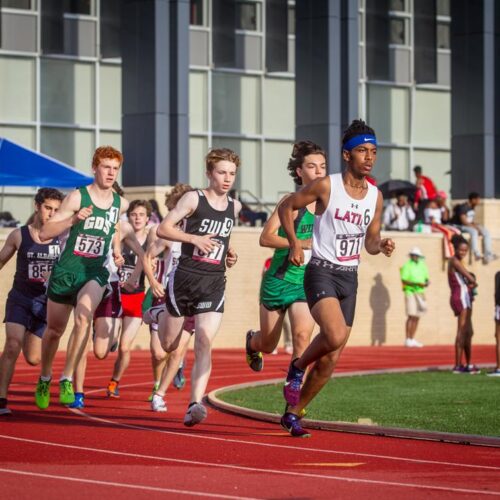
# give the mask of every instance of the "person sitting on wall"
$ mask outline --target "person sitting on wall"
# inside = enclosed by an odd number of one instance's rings
[[[257,221],[261,220],[261,226],[263,226],[267,220],[268,216],[267,212],[261,211],[255,211],[238,196],[235,190],[231,190],[230,196],[240,201],[242,207],[239,216],[239,220],[241,224],[249,223],[250,226],[255,227]]]

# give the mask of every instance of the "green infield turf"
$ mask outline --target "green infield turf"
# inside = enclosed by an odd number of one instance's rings
[[[500,417],[499,413],[500,391],[500,378],[488,377],[483,373],[478,375],[456,374],[438,371],[397,374],[388,374],[342,377],[331,380],[307,409],[307,418],[320,420],[367,423],[367,419],[379,425],[406,428],[491,436],[500,436]],[[236,405],[272,413],[282,413],[284,409],[284,402],[282,394],[282,384],[263,386],[228,392],[219,395],[220,399]]]

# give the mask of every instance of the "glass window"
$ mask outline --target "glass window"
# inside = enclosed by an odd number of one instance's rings
[[[239,1],[236,5],[236,28],[243,30],[256,31],[260,30],[260,4],[250,1]]]
[[[16,127],[0,126],[0,137],[2,137],[18,144],[29,148],[34,149],[36,145],[35,142],[35,129],[27,127]]]
[[[207,73],[203,72],[197,72],[191,71],[189,77],[189,109],[190,131],[203,132],[208,129],[207,108],[208,101],[207,90]]]
[[[122,113],[121,102],[121,66],[117,65],[100,65],[99,85],[100,91],[100,106],[99,115],[100,125],[103,127],[121,128],[121,117]]]
[[[296,24],[295,11],[295,7],[293,6],[289,6],[288,9],[288,34],[291,35],[295,35],[296,31],[296,27],[295,22]]]
[[[255,134],[260,133],[260,93],[259,78],[251,76],[244,76],[213,72],[212,97],[212,127],[215,132],[240,133]]]
[[[414,142],[418,144],[426,144],[448,148],[452,145],[450,143],[451,131],[451,94],[448,92],[444,92],[425,90],[416,90],[415,95],[414,118]]]
[[[265,176],[265,181],[263,185],[262,199],[269,202],[276,202],[286,193],[295,191],[294,183],[288,172],[287,167],[289,157],[292,150],[292,143],[266,141],[264,144],[264,150],[262,171]]]
[[[201,26],[205,25],[203,13],[203,6],[204,0],[190,0],[190,24],[193,25]]]
[[[402,11],[402,12],[406,11],[406,4],[405,0],[390,0],[389,5],[389,10],[394,11]]]
[[[94,133],[87,131],[42,127],[41,132],[41,151],[46,154],[55,158],[87,174],[91,174],[91,162],[93,153],[95,149],[94,144]]]
[[[420,150],[416,149],[413,156],[414,164],[422,166],[424,174],[430,177],[438,188],[443,190],[446,192],[450,192],[451,186],[451,175],[448,173],[451,169],[451,152],[424,150]]]
[[[29,122],[35,120],[35,63],[34,59],[24,58],[4,57],[0,57],[0,100],[0,119],[3,121],[11,121],[18,122],[27,121]]]
[[[8,8],[24,10],[32,10],[33,6],[32,4],[32,0],[2,0],[0,3],[2,8]]]
[[[445,23],[437,22],[437,45],[438,49],[451,49],[450,40],[450,23]]]
[[[450,0],[437,0],[436,11],[437,9],[437,15],[442,16],[449,16],[451,15],[450,8]]]
[[[390,18],[390,44],[405,45],[406,43],[406,39],[405,20],[398,18]]]
[[[73,14],[88,15],[92,15],[92,0],[65,0],[65,12]]]
[[[368,123],[375,129],[379,142],[399,144],[407,144],[409,141],[409,90],[405,88],[392,88],[387,86],[371,85],[366,86],[368,90],[367,97]],[[433,128],[428,126],[433,121],[427,121],[427,128]]]
[[[97,146],[104,145],[109,145],[120,151],[122,150],[122,136],[120,132],[115,132],[103,131],[101,130],[99,134],[99,145]]]
[[[204,159],[207,153],[207,139],[198,137],[190,137],[189,142],[189,185],[203,188],[207,186],[207,178],[205,174],[205,163]]]
[[[88,125],[95,124],[95,115],[94,66],[87,63],[47,59],[41,59],[41,114],[43,122]]]
[[[264,131],[264,135],[269,136],[288,138],[293,138],[295,133],[294,127],[295,121],[295,89],[294,80],[282,79],[264,78],[264,101],[263,105]]]

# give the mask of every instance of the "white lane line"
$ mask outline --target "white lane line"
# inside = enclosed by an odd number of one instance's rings
[[[117,421],[94,416],[77,409],[68,409],[73,413],[81,415],[91,420],[112,425],[139,430],[154,432],[198,439],[202,439],[232,443],[245,444],[253,446],[257,446],[282,449],[297,450],[297,446],[292,446],[236,439],[215,437],[191,433],[165,430],[138,425],[122,423]],[[435,465],[452,466],[464,468],[482,469],[500,471],[500,467],[494,466],[458,463],[454,462],[438,461],[391,456],[356,452],[304,447],[300,447],[300,451],[308,451],[329,454],[355,456],[404,462],[427,464]],[[162,420],[155,420],[156,424]],[[140,384],[131,384],[135,386]]]
[[[37,477],[46,478],[85,483],[124,488],[161,492],[168,493],[173,493],[181,495],[188,495],[204,497],[218,498],[236,500],[260,500],[253,497],[234,496],[222,494],[211,494],[211,493],[186,490],[173,489],[126,483],[121,483],[87,479],[65,476],[61,476],[10,469],[0,468],[0,472]]]
[[[252,467],[229,464],[220,464],[216,463],[157,456],[115,451],[88,447],[63,444],[2,435],[0,435],[0,438],[49,446],[114,455],[176,463],[180,464],[195,465],[213,468],[236,470],[255,473],[290,476],[349,482],[350,483],[375,484],[377,485],[428,490],[433,490],[462,493],[493,495],[500,495],[500,491],[492,491],[461,488],[456,488],[448,486],[439,486],[420,484],[375,480],[308,473],[270,469],[264,469]]]

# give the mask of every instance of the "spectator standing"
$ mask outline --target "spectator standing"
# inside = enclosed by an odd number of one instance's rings
[[[385,209],[383,219],[384,226],[386,230],[406,231],[410,230],[410,225],[415,219],[415,213],[409,203],[406,195],[398,192],[396,202],[390,202]]]
[[[423,211],[426,206],[428,200],[434,200],[437,195],[437,190],[435,185],[433,181],[428,177],[423,175],[421,166],[417,165],[413,169],[416,179],[415,183],[417,188],[415,195],[414,202],[414,208],[417,212],[417,219],[420,220],[423,218]]]
[[[488,376],[500,377],[500,270],[495,275],[495,328],[496,350],[496,368],[491,372],[487,373]]]
[[[476,260],[483,259],[483,263],[487,264],[498,257],[493,254],[490,234],[487,228],[480,225],[475,222],[475,208],[480,202],[480,195],[476,192],[471,192],[468,197],[468,201],[455,206],[452,221],[461,231],[470,235],[471,249]],[[483,238],[483,242],[484,256],[480,251],[478,239],[480,234]]]
[[[415,339],[415,335],[420,318],[427,310],[427,306],[424,293],[425,289],[429,284],[429,274],[427,266],[424,260],[424,256],[418,247],[414,247],[409,253],[410,259],[400,268],[400,275],[405,296],[405,302],[407,318],[406,325],[406,332],[405,347],[414,348],[420,348],[424,345]]]

